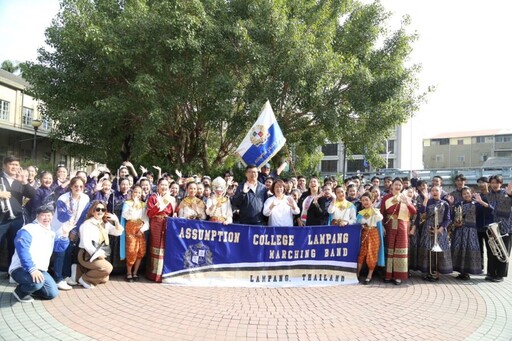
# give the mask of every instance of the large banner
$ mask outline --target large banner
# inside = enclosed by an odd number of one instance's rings
[[[164,260],[163,283],[205,286],[299,286],[357,284],[356,271],[360,240],[361,225],[350,225],[342,228],[334,226],[289,227],[256,226],[235,224],[225,225],[214,222],[170,218],[167,222],[167,234]]]

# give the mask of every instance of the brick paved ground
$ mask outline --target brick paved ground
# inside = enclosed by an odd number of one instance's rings
[[[74,340],[134,340],[157,339],[186,340],[372,340],[394,339],[429,340],[512,340],[512,277],[500,284],[485,282],[482,276],[475,276],[467,283],[449,276],[436,283],[427,283],[415,274],[408,284],[397,286],[374,281],[371,285],[303,288],[211,288],[179,287],[151,283],[143,280],[137,283],[127,283],[120,277],[113,277],[109,283],[90,290],[77,287],[51,301],[36,301],[32,304],[20,304],[12,296],[14,285],[8,284],[4,274],[0,274],[0,318],[4,323],[0,325],[0,339],[10,340],[51,339]]]

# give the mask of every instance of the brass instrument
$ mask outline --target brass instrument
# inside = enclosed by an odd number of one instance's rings
[[[438,242],[439,215],[438,208],[437,204],[434,208],[434,223],[433,232],[434,236],[433,245],[430,251],[429,260],[429,275],[433,280],[437,279],[438,271],[437,269],[438,265],[437,255],[439,252],[443,252],[443,251]],[[436,254],[435,255],[435,271],[433,271],[432,266],[432,253]]]
[[[13,212],[10,201],[9,199],[2,199],[0,202],[1,213],[4,214],[8,212],[9,214],[9,220],[13,220],[16,218]],[[0,184],[0,191],[7,191],[6,187],[4,183],[4,179],[0,178],[1,183]]]
[[[498,223],[493,223],[488,226],[486,232],[488,239],[488,244],[490,248],[493,255],[500,261],[504,263],[508,263],[510,256],[502,239],[502,235],[500,234],[499,225]]]
[[[454,223],[458,225],[462,224],[463,220],[463,210],[462,205],[459,205],[454,208],[455,217],[454,218]]]

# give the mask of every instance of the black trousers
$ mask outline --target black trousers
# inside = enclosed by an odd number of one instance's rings
[[[487,236],[485,236],[485,239],[487,251],[487,275],[494,277],[507,277],[508,271],[509,263],[500,262],[497,257],[493,255],[489,246]],[[510,235],[502,237],[503,242],[508,253],[510,255],[511,248],[511,244]]]
[[[24,224],[24,220],[22,216],[15,219],[5,221],[0,224],[0,250],[6,250],[7,253],[1,252],[0,261],[0,270],[6,271],[10,265],[12,257],[15,251],[14,240],[17,233],[21,228]]]

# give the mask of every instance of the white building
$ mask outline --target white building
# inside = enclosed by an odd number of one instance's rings
[[[422,162],[422,148],[421,137],[416,134],[413,129],[412,123],[409,122],[400,126],[397,126],[393,134],[386,142],[381,155],[387,163],[387,168],[392,168],[406,170],[423,169]],[[323,176],[326,175],[360,172],[375,172],[376,170],[372,165],[367,163],[363,154],[356,154],[345,157],[344,147],[342,143],[330,143],[322,147],[322,151],[324,155],[319,166],[319,171]]]

